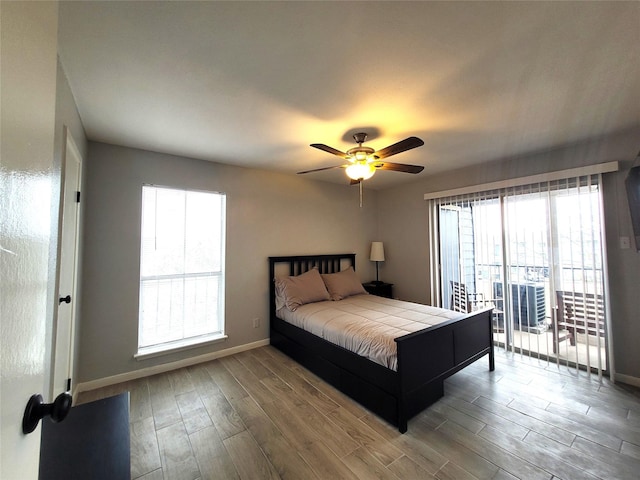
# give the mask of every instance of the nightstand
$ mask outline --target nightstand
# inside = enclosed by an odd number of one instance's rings
[[[388,298],[392,298],[392,290],[393,284],[381,282],[378,283],[374,282],[363,283],[363,286],[368,293],[379,296]]]

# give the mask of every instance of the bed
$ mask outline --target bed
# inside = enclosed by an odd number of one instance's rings
[[[414,331],[393,338],[395,363],[386,365],[384,360],[363,356],[280,318],[290,305],[282,306],[281,278],[294,282],[317,271],[325,281],[355,267],[355,254],[316,255],[269,257],[270,327],[270,343],[327,382],[398,428],[401,433],[407,432],[407,421],[444,395],[444,380],[458,371],[488,354],[489,370],[494,371],[494,360],[492,326],[492,310],[488,308],[464,314],[439,309],[442,315],[437,324],[416,330],[416,326],[408,327]],[[388,311],[412,310],[414,317],[421,317],[414,312],[436,308],[403,302],[388,304],[394,300],[375,297],[365,298],[366,292],[355,292],[350,305],[346,301],[343,311],[381,302]],[[307,302],[296,298],[301,311],[322,316],[331,305],[342,306],[332,292],[329,298],[320,297]]]

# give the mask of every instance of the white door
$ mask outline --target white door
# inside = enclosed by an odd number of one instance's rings
[[[2,48],[0,131],[0,350],[1,371],[0,382],[0,479],[5,480],[29,480],[38,478],[40,443],[40,427],[27,436],[22,433],[21,424],[26,404],[32,394],[43,392],[50,353],[47,342],[51,321],[47,313],[48,301],[54,291],[54,276],[49,273],[50,244],[56,242],[51,233],[52,182],[57,179],[53,170],[53,147],[54,143],[58,8],[57,2],[0,2],[0,25]]]
[[[80,194],[82,159],[68,129],[65,127],[65,149],[63,158],[61,200],[60,210],[61,218],[60,222],[58,286],[57,291],[57,318],[55,330],[53,366],[53,374],[51,398],[55,398],[59,393],[70,390],[74,358],[77,279],[80,207]]]

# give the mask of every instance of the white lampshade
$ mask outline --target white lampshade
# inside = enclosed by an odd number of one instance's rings
[[[383,242],[372,242],[371,247],[370,257],[370,261],[385,261]]]
[[[354,180],[366,180],[372,177],[375,172],[375,167],[363,161],[364,162],[357,162],[353,163],[346,168],[346,172],[347,176]]]

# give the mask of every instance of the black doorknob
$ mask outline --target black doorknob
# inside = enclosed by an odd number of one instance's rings
[[[71,301],[71,297],[72,296],[68,295],[65,297],[60,297],[59,300],[59,304],[64,303],[62,302],[69,304]]]
[[[55,399],[53,403],[47,404],[43,403],[43,397],[39,394],[35,394],[31,396],[25,410],[22,425],[23,433],[26,434],[33,432],[42,418],[47,415],[50,415],[53,422],[57,423],[65,419],[71,408],[72,404],[72,395],[68,392],[63,392]]]

